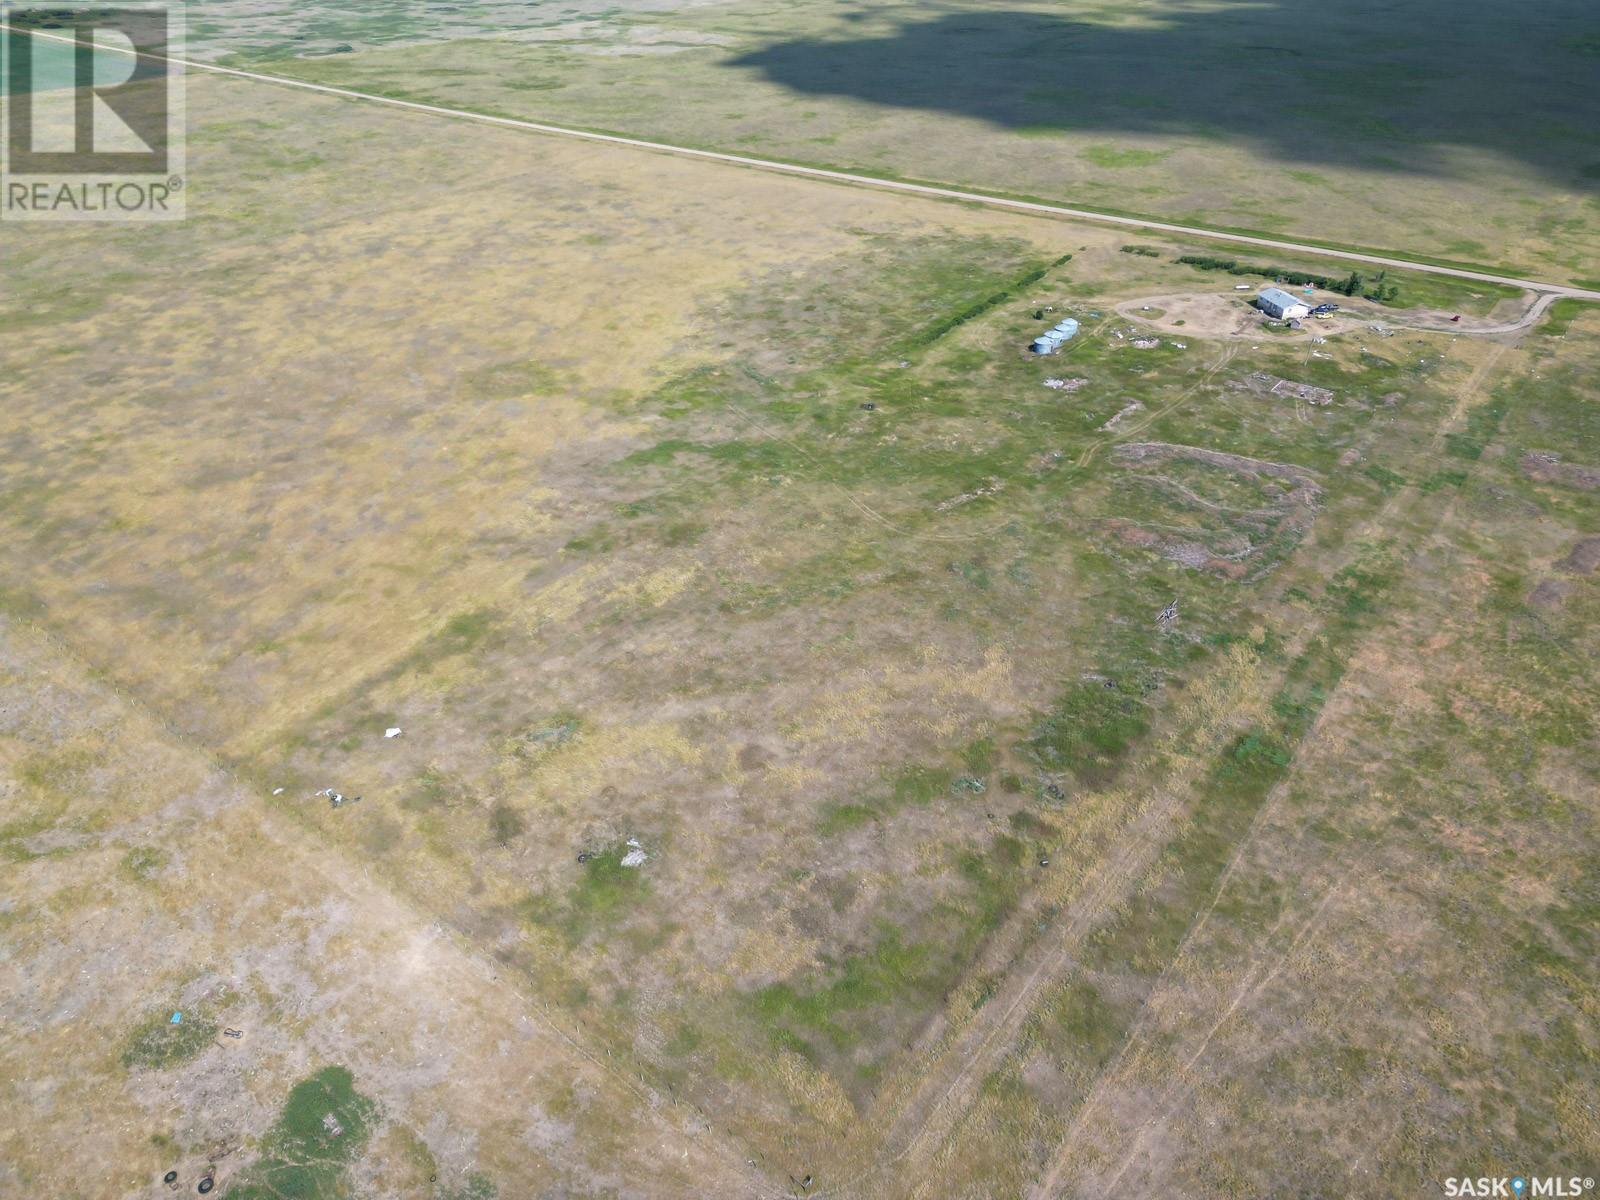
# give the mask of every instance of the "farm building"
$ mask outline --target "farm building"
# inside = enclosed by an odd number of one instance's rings
[[[1289,293],[1278,288],[1266,288],[1259,293],[1257,299],[1257,307],[1271,317],[1288,320],[1302,319],[1310,314],[1310,306]]]

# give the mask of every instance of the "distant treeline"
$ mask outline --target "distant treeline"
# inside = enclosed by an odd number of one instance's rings
[[[1031,271],[1018,279],[1006,289],[996,293],[942,320],[908,339],[905,344],[908,348],[927,345],[937,340],[960,325],[977,317],[1010,299],[1016,292],[1037,282],[1051,269],[1061,266],[1072,258],[1072,254],[1064,254],[1051,263]]]
[[[1279,266],[1242,263],[1235,259],[1196,255],[1179,256],[1177,261],[1203,270],[1222,271],[1239,276],[1261,276],[1294,285],[1311,285],[1348,296],[1361,295],[1371,301],[1387,302],[1397,298],[1399,291],[1398,285],[1388,282],[1384,271],[1380,271],[1369,284],[1359,272],[1354,271],[1342,278],[1284,268]]]

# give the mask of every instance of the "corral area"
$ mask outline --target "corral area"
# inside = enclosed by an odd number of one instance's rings
[[[1465,283],[1405,279],[1386,334],[1241,338],[1181,317],[1228,288],[1175,261],[1189,246],[1130,255],[1117,232],[455,122],[226,78],[191,78],[190,219],[180,226],[42,228],[5,244],[0,426],[0,931],[0,1192],[157,1197],[167,1170],[229,1196],[1010,1196],[1331,1194],[1367,1181],[1406,1195],[1522,1161],[1579,1166],[1600,1157],[1597,673],[1600,316],[1576,304],[1533,329],[1489,337],[1405,327],[1405,291],[1486,319],[1505,296]],[[1027,352],[1044,314],[1081,330],[1053,356]]]

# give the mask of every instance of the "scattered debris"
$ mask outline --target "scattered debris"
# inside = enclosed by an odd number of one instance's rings
[[[629,868],[635,868],[644,864],[647,860],[647,855],[638,840],[630,837],[626,843],[630,848],[627,854],[622,857],[620,865]]]
[[[1004,481],[992,477],[987,484],[972,491],[943,501],[934,507],[937,512],[945,512],[976,499],[998,493],[1004,488]]]
[[[223,1036],[236,1039],[242,1038],[244,1031],[230,1028],[223,1029]]]
[[[1158,624],[1168,625],[1175,621],[1178,614],[1178,601],[1175,599],[1159,613],[1157,618]]]
[[[1161,339],[1153,337],[1139,337],[1132,339],[1131,344],[1134,348],[1145,349],[1152,349],[1161,346]]]
[[[564,744],[578,733],[580,726],[579,719],[573,717],[558,722],[552,725],[529,730],[522,739],[540,752]]]
[[[1313,405],[1324,406],[1331,404],[1336,395],[1329,389],[1285,379],[1263,372],[1251,372],[1246,381],[1246,386],[1259,393],[1263,390],[1276,396],[1291,396],[1304,400]]]
[[[330,1112],[323,1117],[322,1126],[331,1138],[336,1138],[342,1136],[344,1129],[334,1113]]]
[[[174,1011],[171,1016],[169,1023],[175,1025],[180,1024],[182,1019],[182,1011]]]
[[[591,861],[594,857],[594,853],[587,851],[580,851],[577,856],[577,861],[580,865]]]
[[[385,730],[384,737],[387,739],[391,739],[401,735],[403,731],[400,727],[390,727]]]
[[[275,796],[283,793],[285,789],[281,786],[274,789],[271,794]]]
[[[330,807],[336,809],[348,804],[352,804],[361,800],[362,796],[346,796],[331,788],[327,788],[314,794],[320,797],[326,797],[330,803]]]
[[[1128,415],[1140,410],[1144,407],[1141,402],[1135,400],[1128,403],[1117,413],[1110,418],[1100,427],[1100,431],[1110,431]]]
[[[1279,395],[1292,395],[1313,405],[1326,406],[1331,404],[1335,394],[1329,389],[1303,383],[1280,379],[1272,387],[1272,393]]]
[[[200,1180],[196,1190],[201,1194],[207,1194],[213,1190],[215,1183],[214,1178],[208,1175]]]
[[[864,411],[875,411],[877,405],[873,402],[864,402],[859,405],[860,409]]]
[[[1059,801],[1064,799],[1064,792],[1056,783],[1049,783],[1044,789],[1044,795],[1051,800]]]
[[[1041,857],[1038,861],[1038,865],[1042,868],[1047,868],[1050,864],[1050,859],[1047,857]]]
[[[967,792],[980,795],[986,791],[986,784],[984,780],[973,776],[963,776],[954,781],[954,790]]]
[[[163,1182],[170,1184],[174,1183],[178,1177],[178,1173],[174,1170],[170,1170],[163,1176]]]
[[[1176,341],[1169,343],[1174,347],[1180,349],[1187,349],[1187,343]]]
[[[1084,378],[1072,378],[1068,379],[1054,378],[1046,378],[1043,385],[1048,388],[1070,392],[1074,392],[1086,384],[1088,380]]]
[[[1586,490],[1600,489],[1600,467],[1594,467],[1563,463],[1557,454],[1543,451],[1525,453],[1519,463],[1520,470],[1528,478],[1537,483],[1558,483]]]

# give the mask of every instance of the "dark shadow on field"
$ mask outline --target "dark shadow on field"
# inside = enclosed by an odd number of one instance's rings
[[[1060,12],[943,10],[937,18],[904,22],[891,34],[852,40],[797,40],[779,43],[730,61],[800,93],[851,97],[880,105],[975,117],[1012,130],[1160,134],[1238,141],[1281,160],[1439,173],[1446,168],[1434,144],[1455,144],[1495,150],[1557,181],[1600,185],[1600,8],[1591,0],[1260,0],[1219,9],[1139,7],[1158,21],[1115,27],[1072,18],[1077,5],[1061,4]]]

